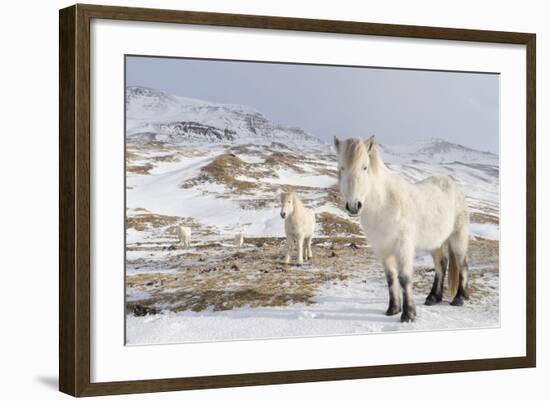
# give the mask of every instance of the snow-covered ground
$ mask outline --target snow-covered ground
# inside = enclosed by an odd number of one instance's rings
[[[498,156],[434,138],[428,142],[398,146],[380,146],[384,160],[392,170],[413,181],[432,175],[449,174],[463,186],[472,215],[470,264],[472,283],[472,300],[460,309],[446,303],[424,308],[423,301],[431,284],[430,258],[419,254],[416,296],[419,318],[412,324],[402,324],[396,316],[388,317],[383,314],[387,306],[387,290],[382,269],[365,247],[361,248],[358,223],[343,212],[336,185],[336,160],[330,146],[301,130],[274,124],[259,112],[241,105],[217,105],[199,100],[177,97],[151,89],[133,87],[127,89],[127,306],[127,343],[134,344],[351,334],[404,330],[434,330],[497,326],[499,322],[498,242],[499,238],[499,175]],[[278,195],[283,189],[294,189],[317,216],[315,252],[319,255],[309,266],[285,268],[281,264],[284,229],[279,213]],[[175,227],[178,223],[190,226],[193,232],[191,250],[177,249]],[[245,234],[246,246],[239,250],[232,247],[233,235],[238,232]],[[359,243],[360,250],[349,249],[348,243]]]
[[[499,323],[498,302],[498,275],[494,273],[488,283],[495,291],[481,298],[476,297],[475,302],[468,302],[460,308],[450,306],[448,302],[430,306],[424,306],[425,293],[416,293],[415,299],[417,306],[418,318],[412,323],[400,323],[398,316],[385,316],[383,312],[387,307],[387,287],[382,277],[383,273],[380,268],[375,272],[369,273],[359,269],[351,278],[337,284],[328,283],[318,288],[318,294],[311,299],[311,304],[296,303],[283,306],[265,307],[252,307],[245,306],[237,309],[214,311],[210,309],[200,312],[187,311],[179,312],[168,312],[140,317],[129,314],[126,323],[128,344],[160,344],[186,342],[221,341],[225,340],[362,334],[398,331],[437,330],[498,327]]]

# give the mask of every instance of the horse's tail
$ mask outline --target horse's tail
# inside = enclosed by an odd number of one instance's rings
[[[448,292],[449,296],[454,297],[458,291],[459,281],[459,267],[457,262],[456,256],[449,243],[449,257],[448,280]]]

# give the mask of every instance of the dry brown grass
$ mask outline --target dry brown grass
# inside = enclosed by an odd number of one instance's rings
[[[242,175],[246,175],[247,171],[246,164],[238,157],[232,154],[224,154],[217,157],[207,165],[200,170],[215,182],[227,185],[227,186],[238,190],[245,191],[254,188],[256,184],[246,181],[242,181],[235,178],[235,176]]]
[[[162,272],[133,273],[127,276],[127,287],[149,294],[145,300],[127,301],[127,312],[138,314],[152,314],[162,310],[179,311],[226,310],[244,307],[284,306],[294,303],[312,303],[321,286],[328,284],[337,284],[352,277],[358,269],[366,269],[373,278],[384,281],[382,269],[362,237],[345,237],[319,238],[314,240],[314,261],[301,266],[282,264],[286,242],[281,237],[246,238],[247,248],[237,250],[222,246],[218,243],[204,243],[191,253],[167,254]],[[498,274],[498,242],[486,240],[471,240],[469,258],[485,268],[470,269],[469,291],[474,302],[499,291],[487,283],[494,283],[493,277]],[[414,289],[417,293],[428,294],[433,280],[433,267],[429,264],[415,267]],[[147,263],[144,258],[127,262],[130,267]]]
[[[274,152],[268,156],[265,160],[265,165],[272,166],[276,168],[285,166],[297,172],[303,172],[303,169],[297,165],[304,161],[299,158],[291,154],[280,152]]]
[[[271,198],[267,198],[247,199],[243,199],[239,200],[239,204],[242,209],[249,210],[253,210],[269,208],[274,208],[279,207],[279,200],[275,197]]]
[[[176,162],[181,160],[182,159],[182,155],[178,153],[173,153],[169,154],[160,156],[154,156],[150,158],[151,161],[156,162]]]
[[[235,191],[233,194],[238,193],[246,193],[258,187],[258,182],[241,180],[235,177],[241,176],[245,176],[252,179],[256,179],[272,175],[268,172],[264,171],[255,164],[242,161],[239,157],[232,153],[226,153],[215,158],[208,164],[201,169],[201,174],[197,178],[186,181],[180,186],[183,188],[188,188],[204,182],[213,182],[225,185]]]
[[[324,202],[333,204],[340,207],[344,204],[343,199],[340,193],[339,185],[337,184],[326,189],[326,193],[324,197],[323,198]]]
[[[193,233],[199,233],[202,235],[216,234],[212,227],[203,226],[197,223],[193,218],[158,214],[149,211],[143,208],[137,208],[132,210],[133,213],[126,216],[127,227],[139,231],[149,231],[152,237],[160,237],[172,236],[177,242],[177,234],[176,227],[179,225],[184,225],[192,228]],[[158,250],[166,247],[159,244],[158,246],[151,246],[151,250]],[[154,244],[149,241],[148,244]]]
[[[334,283],[348,279],[351,271],[355,268],[373,262],[372,255],[366,247],[353,248],[348,245],[353,241],[348,238],[334,239],[332,247],[314,247],[314,266],[309,264],[298,266],[294,264],[286,265],[282,263],[286,241],[281,238],[251,238],[246,240],[246,245],[255,247],[237,251],[218,246],[213,250],[190,255],[186,254],[171,257],[167,259],[166,267],[170,267],[170,272],[134,274],[127,276],[127,286],[148,293],[149,297],[144,300],[126,302],[129,313],[141,313],[148,308],[152,312],[161,309],[175,311],[201,311],[209,308],[213,310],[227,310],[241,307],[282,306],[294,303],[311,303],[320,286],[330,282]],[[143,263],[143,260],[129,262],[129,265]],[[313,244],[327,241],[318,240]],[[186,262],[185,266],[180,266],[181,262]]]
[[[150,163],[145,163],[147,164],[127,165],[126,168],[126,172],[129,173],[145,175],[150,174],[150,170],[155,166]]]
[[[351,220],[340,217],[328,212],[324,212],[316,215],[316,221],[321,225],[322,235],[331,236],[344,235],[348,234],[359,235],[363,232],[362,231],[359,224]]]
[[[155,163],[166,162],[176,162],[189,157],[197,157],[205,154],[203,151],[195,149],[190,149],[174,147],[168,144],[156,143],[148,143],[150,144],[132,145],[126,149],[126,170],[128,173],[139,174],[150,174],[150,170],[155,167]],[[163,151],[164,155],[157,155],[149,156],[150,153],[157,153]]]
[[[148,229],[153,229],[161,227],[165,227],[170,225],[174,225],[182,220],[174,216],[170,216],[158,214],[147,212],[141,212],[143,213],[127,216],[126,220],[128,229],[129,227],[138,231],[144,231]]]
[[[490,214],[475,212],[471,212],[470,215],[470,221],[476,223],[490,223],[498,225],[499,223],[499,217],[494,215]]]

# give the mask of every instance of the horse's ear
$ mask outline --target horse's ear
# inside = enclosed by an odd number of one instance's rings
[[[365,145],[367,149],[367,152],[370,153],[373,149],[375,145],[376,144],[374,135],[370,137],[370,138],[365,141]]]
[[[338,137],[334,136],[334,145],[337,152],[341,149],[339,149],[340,147],[340,139]]]

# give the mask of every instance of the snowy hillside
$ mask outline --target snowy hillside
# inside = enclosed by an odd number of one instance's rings
[[[194,99],[170,95],[158,90],[141,87],[128,87],[126,91],[126,100],[127,138],[130,143],[142,143],[152,141],[185,145],[199,141],[220,143],[224,142],[239,143],[250,143],[250,141],[289,141],[293,143],[304,142],[314,146],[319,146],[322,142],[297,128],[284,127],[274,124],[259,112],[241,105],[221,104],[216,104]]]
[[[431,163],[446,163],[455,162],[484,164],[498,166],[499,160],[498,156],[490,152],[476,150],[438,138],[431,138],[430,140],[418,142],[413,144],[397,146],[388,146],[380,145],[385,155],[387,160],[410,161],[423,161]]]
[[[363,236],[358,222],[344,213],[337,187],[336,157],[330,145],[299,129],[285,127],[269,120],[259,112],[241,105],[222,105],[172,95],[143,87],[128,87],[126,96],[127,174],[127,329],[129,343],[155,343],[221,339],[355,333],[390,330],[436,329],[489,326],[498,322],[499,156],[437,139],[405,146],[379,145],[384,160],[390,169],[413,182],[432,175],[450,175],[463,186],[471,212],[471,278],[478,291],[469,306],[450,311],[442,305],[429,309],[421,308],[418,321],[410,325],[397,324],[397,319],[382,315],[387,291],[382,271]],[[284,224],[279,215],[279,195],[283,189],[293,189],[316,214],[317,222],[313,263],[301,267],[282,265]],[[423,255],[418,255],[418,305],[422,304],[431,283],[430,259]],[[189,249],[178,249],[175,225],[191,226],[193,246]],[[231,245],[235,233],[244,233],[246,246],[238,250]],[[365,302],[370,302],[368,310],[380,310],[381,315],[373,319],[360,311]],[[339,307],[354,312],[348,319],[338,314]]]

